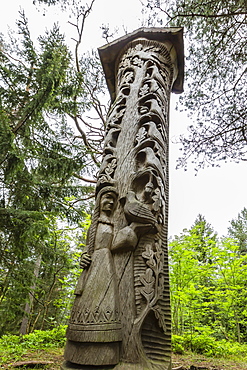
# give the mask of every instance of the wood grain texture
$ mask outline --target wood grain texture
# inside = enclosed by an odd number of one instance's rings
[[[142,38],[132,39],[125,45],[115,59],[115,99],[108,114],[103,158],[96,187],[96,204],[88,239],[87,256],[82,257],[85,268],[79,280],[76,291],[76,297],[72,311],[67,333],[67,343],[65,351],[65,359],[71,364],[77,364],[83,369],[86,364],[100,369],[110,365],[117,369],[142,369],[171,370],[171,317],[170,310],[167,235],[169,183],[168,172],[169,106],[171,88],[177,75],[176,66],[176,57],[171,43],[168,39],[163,42]]]

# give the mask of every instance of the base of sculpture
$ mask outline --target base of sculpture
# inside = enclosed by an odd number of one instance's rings
[[[113,370],[111,369],[118,370],[134,370],[157,369],[162,370],[164,369],[163,365],[156,367],[157,365],[155,367],[149,366],[151,367],[146,367],[140,364],[121,363],[115,366],[95,366],[79,365],[71,363],[67,361],[65,361],[61,366],[61,370]],[[170,364],[170,367],[166,370],[171,370],[172,366]]]
[[[89,366],[102,366],[102,364],[107,364],[107,366],[114,365],[118,364],[119,360],[119,342],[107,343],[84,343],[71,341],[67,341],[64,356],[66,360],[70,360],[68,362],[75,364],[83,364]]]
[[[68,361],[64,361],[62,365],[61,366],[61,370],[96,370],[109,370],[114,369],[115,365],[107,366],[97,366],[83,365],[79,365],[72,363]]]

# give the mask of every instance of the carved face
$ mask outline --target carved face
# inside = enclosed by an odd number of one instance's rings
[[[111,192],[106,192],[108,193],[103,194],[101,198],[100,205],[100,211],[102,211],[108,214],[111,214],[113,211],[115,207],[116,201],[116,197],[115,193]]]

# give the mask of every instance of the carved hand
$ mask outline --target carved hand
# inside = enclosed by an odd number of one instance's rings
[[[91,261],[91,257],[87,252],[83,252],[80,259],[80,267],[84,269],[90,266],[92,259]]]

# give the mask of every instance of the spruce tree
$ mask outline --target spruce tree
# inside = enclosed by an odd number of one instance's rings
[[[103,77],[98,73],[99,62],[94,53],[90,55],[79,55],[79,49],[85,20],[91,11],[93,1],[78,14],[78,38],[73,52],[66,44],[64,36],[56,24],[36,41],[32,39],[24,11],[21,11],[17,26],[17,32],[12,31],[8,37],[1,37],[0,60],[0,248],[0,310],[4,318],[4,326],[0,327],[2,334],[5,330],[17,333],[22,325],[22,332],[36,328],[47,328],[47,317],[55,317],[56,323],[62,320],[64,309],[61,304],[55,304],[61,297],[65,297],[61,282],[73,279],[74,263],[72,256],[78,245],[83,248],[80,240],[85,230],[84,222],[91,210],[91,201],[94,191],[94,175],[101,155],[102,129],[104,122],[104,111],[96,96],[103,88]],[[55,242],[56,229],[67,228],[69,224],[77,231],[71,241],[71,245],[61,240]],[[97,111],[99,118],[95,127],[95,120],[85,121],[85,112],[93,109]],[[65,303],[67,310],[70,303]],[[26,317],[28,322],[24,323]]]

